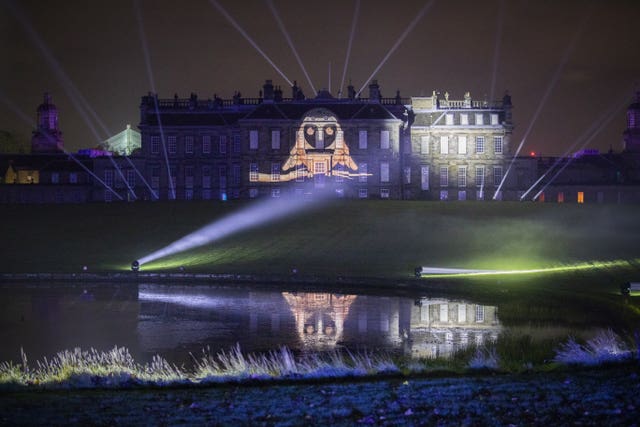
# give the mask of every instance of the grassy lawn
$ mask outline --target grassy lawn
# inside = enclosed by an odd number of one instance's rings
[[[145,265],[144,270],[174,270],[180,265],[192,272],[255,274],[288,274],[294,266],[301,274],[401,278],[410,276],[417,265],[448,267],[494,269],[540,268],[593,261],[631,260],[640,258],[639,206],[560,205],[521,203],[438,203],[352,200],[329,202],[314,210],[302,212],[225,238],[219,241]],[[110,271],[127,270],[132,260],[140,258],[211,222],[243,209],[248,202],[139,203],[23,206],[2,206],[0,231],[5,248],[0,264],[0,272],[77,272],[86,264],[91,271]]]

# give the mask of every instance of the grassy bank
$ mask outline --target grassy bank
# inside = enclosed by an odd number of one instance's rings
[[[291,215],[275,222],[235,234],[220,241],[146,265],[145,270],[171,270],[183,266],[190,271],[249,274],[262,273],[286,274],[294,267],[301,273],[336,276],[407,277],[417,265],[466,268],[503,269],[541,268],[581,262],[640,258],[638,217],[640,210],[638,206],[552,205],[521,203],[438,203],[354,200],[329,202],[314,210]],[[45,206],[3,206],[0,216],[0,230],[6,250],[0,262],[1,272],[75,272],[85,265],[92,271],[128,270],[131,261],[142,257],[211,222],[243,209],[249,202],[207,203],[136,203],[128,204],[49,205]]]

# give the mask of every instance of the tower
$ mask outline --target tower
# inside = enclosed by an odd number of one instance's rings
[[[628,152],[640,152],[640,91],[636,93],[636,100],[628,106],[626,117],[627,115],[627,127],[623,134],[624,146],[624,150]]]
[[[58,153],[63,151],[63,140],[62,133],[58,127],[58,111],[56,107],[53,103],[49,93],[44,93],[44,102],[37,108],[37,128],[33,133],[31,143],[31,150],[33,154],[48,153]]]

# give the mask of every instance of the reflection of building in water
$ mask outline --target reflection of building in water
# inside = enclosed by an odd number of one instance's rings
[[[284,292],[283,295],[290,307],[295,319],[297,333],[305,348],[310,347],[315,350],[320,350],[334,347],[342,338],[344,330],[344,322],[349,312],[349,308],[355,299],[356,295],[345,295],[322,293],[294,293]]]
[[[411,314],[411,327],[410,334],[412,341],[411,350],[412,356],[425,357],[441,357],[449,355],[472,344],[480,345],[496,340],[501,329],[497,315],[497,307],[443,299],[435,299],[423,298],[416,301]]]

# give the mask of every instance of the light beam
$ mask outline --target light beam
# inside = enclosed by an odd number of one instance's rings
[[[257,44],[235,20],[220,4],[217,0],[210,0],[210,2],[232,25],[263,57],[284,79],[289,85],[289,86],[293,86],[293,84],[286,76],[264,52]]]
[[[341,97],[342,91],[343,88],[349,61],[352,45],[353,40],[360,7],[360,0],[356,0],[355,5],[355,9],[351,27],[351,29],[347,49],[341,82],[338,92],[338,96]]]
[[[356,99],[365,88],[369,82],[386,62],[388,59],[395,51],[413,29],[415,26],[428,10],[435,2],[435,0],[429,0],[423,7],[414,18],[401,35],[379,64],[374,70],[365,82],[360,90],[356,93]]]

